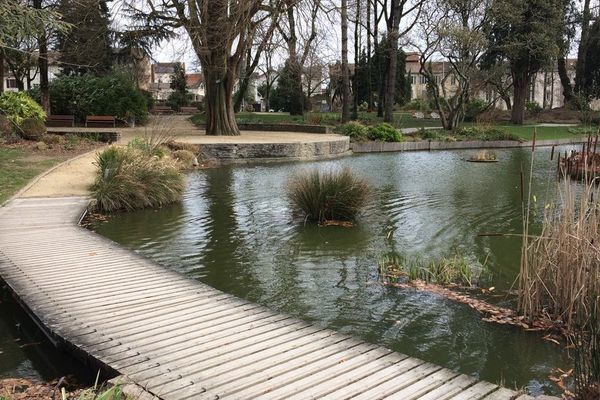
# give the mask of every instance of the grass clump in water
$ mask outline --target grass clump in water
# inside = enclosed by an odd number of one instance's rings
[[[345,168],[340,170],[325,172],[314,170],[301,173],[291,178],[288,184],[288,197],[296,211],[302,214],[306,220],[322,223],[326,221],[350,221],[354,220],[367,203],[370,192],[370,187],[368,183],[349,169]]]
[[[449,257],[445,257],[427,262],[417,258],[409,258],[394,252],[382,255],[379,261],[379,273],[381,278],[384,282],[392,284],[418,281],[445,286],[456,285],[466,287],[471,287],[476,286],[485,268],[473,266],[463,256],[457,255]]]
[[[123,148],[112,146],[97,155],[96,164],[98,168],[96,182],[91,186],[92,195],[96,202],[97,208],[103,212],[111,212],[119,210],[130,210],[144,208],[157,208],[180,200],[185,187],[184,179],[175,162],[166,157],[162,158],[133,147]]]

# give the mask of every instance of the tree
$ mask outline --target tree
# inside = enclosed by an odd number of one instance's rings
[[[185,70],[181,63],[176,63],[174,67],[174,71],[170,82],[170,88],[174,90],[169,97],[168,102],[170,106],[178,112],[182,106],[187,106],[189,103],[189,95],[187,89],[187,84]]]
[[[347,123],[350,119],[350,87],[348,61],[348,11],[347,0],[341,0],[341,19],[342,41],[342,58],[341,65],[342,87],[342,108],[341,123]]]
[[[23,0],[0,0],[0,77],[4,75],[4,65],[5,51],[11,49],[9,42],[17,43],[25,41],[31,41],[32,39],[45,34],[46,30],[53,30],[64,33],[70,29],[70,25],[61,20],[61,15],[53,10],[46,9],[42,9],[41,4],[41,0],[34,0],[34,8],[29,7],[27,2]],[[43,44],[41,41],[40,46],[40,65],[48,61],[43,56]],[[3,90],[3,84],[0,83],[0,94]]]
[[[387,37],[389,44],[387,48],[389,53],[386,74],[386,89],[384,93],[384,122],[393,123],[394,102],[396,94],[396,84],[398,60],[398,51],[400,38],[410,31],[418,20],[424,3],[423,0],[414,1],[406,0],[391,0],[390,4],[391,8],[387,22],[387,28],[388,30]],[[414,20],[402,31],[400,29],[400,23],[406,16],[415,14]]]
[[[150,33],[160,31],[173,32],[180,28],[185,28],[204,74],[206,85],[205,105],[207,126],[206,131],[207,135],[239,135],[240,132],[235,120],[233,90],[240,71],[240,64],[254,37],[252,29],[262,20],[271,19],[281,3],[277,0],[198,0],[194,1],[176,0],[146,0],[143,7],[136,7],[137,2],[129,0],[130,10],[135,20],[143,22],[142,30]]]
[[[109,72],[113,64],[113,58],[109,12],[106,0],[60,0],[58,10],[63,15],[63,19],[71,24],[73,28],[68,35],[59,35],[58,49],[60,53],[60,61],[63,65],[62,70],[64,74],[83,74],[89,72],[101,75]]]
[[[302,81],[299,79],[300,72],[298,69],[298,64],[288,60],[282,69],[277,80],[277,87],[272,90],[270,102],[273,107],[277,110],[282,110],[288,112],[292,115],[302,115],[305,105],[304,93],[301,86],[297,84]]]
[[[512,109],[511,122],[517,124],[523,124],[525,107],[529,87],[533,76],[557,57],[559,37],[562,33],[561,24],[561,0],[495,0],[491,8],[494,21],[492,31],[490,48],[502,54],[508,61],[511,71],[514,103]]]
[[[583,86],[585,89],[584,95],[587,97],[600,98],[600,25],[600,21],[596,20],[590,29],[588,40],[588,50],[585,56],[585,74],[582,78],[583,82]]]
[[[439,114],[444,130],[454,130],[464,119],[465,107],[469,100],[472,92],[478,92],[484,82],[480,78],[477,82],[475,77],[480,77],[478,66],[488,46],[485,29],[489,21],[489,12],[490,0],[435,0],[428,4],[427,10],[422,15],[419,23],[421,42],[414,45],[420,50],[420,75],[426,79],[428,95]],[[433,58],[439,54],[446,60],[435,63]]]

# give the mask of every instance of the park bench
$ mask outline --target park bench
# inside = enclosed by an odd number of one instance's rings
[[[166,114],[170,114],[174,113],[174,111],[170,106],[162,105],[155,105],[150,111],[151,114],[157,115]]]
[[[183,114],[195,114],[199,112],[198,108],[196,107],[181,107],[180,109],[180,113]]]
[[[49,115],[46,120],[46,124],[47,126],[56,127],[74,127],[75,122],[74,115]]]
[[[116,121],[114,117],[112,116],[87,116],[86,119],[85,126],[88,127],[115,127],[116,125]]]

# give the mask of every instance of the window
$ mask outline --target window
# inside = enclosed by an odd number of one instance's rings
[[[17,80],[13,78],[8,78],[10,79],[6,79],[6,88],[9,89],[18,89]]]
[[[420,84],[426,84],[427,82],[427,78],[424,76],[420,76]]]
[[[411,75],[411,82],[413,85],[417,83],[417,77],[413,75]]]
[[[451,79],[451,84],[452,86],[456,86],[456,80],[455,76],[452,76]]]

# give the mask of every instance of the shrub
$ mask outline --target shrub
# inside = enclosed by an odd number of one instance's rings
[[[24,92],[4,92],[0,97],[0,113],[5,115],[13,124],[20,125],[26,119],[34,119],[43,122],[45,119],[46,115],[44,111],[38,103]]]
[[[120,148],[113,146],[100,153],[97,158],[98,174],[95,182],[91,188],[93,198],[95,198],[97,207],[100,211],[109,212],[120,210],[130,210],[149,207],[154,208],[178,201],[181,197],[185,187],[183,175],[179,171],[176,165],[166,158],[160,159],[135,149],[129,148]]]
[[[346,221],[353,220],[367,203],[370,189],[366,181],[355,175],[348,167],[338,171],[323,172],[316,170],[301,173],[291,178],[288,184],[288,196],[294,208],[303,215],[306,220],[315,221],[321,223],[328,220],[339,220]]]
[[[352,121],[340,126],[335,130],[339,133],[343,135],[348,136],[353,139],[358,140],[362,140],[366,139],[368,130],[366,126],[359,122]]]
[[[45,124],[40,120],[29,118],[25,118],[22,122],[19,127],[19,131],[22,137],[27,140],[36,141],[40,141],[47,131]]]
[[[439,133],[441,132],[439,130],[433,129],[425,129],[423,128],[418,134],[422,139],[429,140],[435,140],[440,139],[443,135]]]
[[[128,120],[132,118],[141,123],[147,121],[148,111],[147,97],[142,91],[138,89],[134,79],[130,73],[122,71],[115,71],[108,75],[100,77],[91,74],[62,76],[55,79],[50,83],[50,95],[52,111],[56,114],[74,115],[78,121],[85,121],[85,117],[91,115],[110,115],[123,120]],[[29,91],[39,102],[39,89]]]
[[[192,152],[188,150],[178,150],[173,152],[172,156],[180,165],[182,169],[187,170],[192,169],[198,165],[198,161],[196,155]]]
[[[170,94],[167,100],[167,105],[171,107],[174,111],[180,111],[181,107],[188,106],[191,100],[191,94],[187,93],[182,93],[177,91]]]
[[[539,114],[542,110],[542,108],[537,102],[533,101],[529,101],[531,102],[526,102],[525,106],[527,111],[528,111],[534,114]]]
[[[146,137],[135,137],[127,144],[128,148],[140,151],[150,157],[155,156],[159,158],[163,158],[166,154],[168,149],[164,145],[164,143],[157,141],[153,141],[152,138]]]
[[[426,112],[430,112],[431,108],[427,100],[418,98],[412,100],[404,106],[402,108],[405,110],[413,110]]]
[[[59,135],[51,134],[47,134],[43,136],[42,141],[50,145],[60,145],[64,144],[66,140],[63,136]]]
[[[468,140],[494,141],[511,140],[518,141],[519,137],[515,134],[509,133],[499,128],[491,126],[472,126],[468,127],[464,127],[458,128],[455,132],[456,135]]]
[[[368,139],[376,141],[391,142],[399,142],[403,141],[402,134],[396,129],[392,126],[386,123],[381,123],[377,125],[369,127],[367,134]]]
[[[309,113],[306,118],[306,122],[307,121],[309,125],[321,125],[323,119],[321,113]]]
[[[483,100],[479,99],[473,99],[465,105],[465,113],[464,120],[467,122],[472,122],[476,120],[480,115],[487,111],[490,105],[489,103]]]

